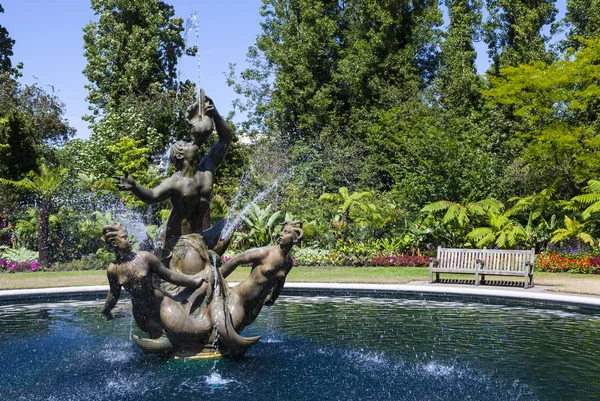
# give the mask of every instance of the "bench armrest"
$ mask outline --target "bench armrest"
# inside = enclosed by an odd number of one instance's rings
[[[477,264],[481,265],[482,269],[485,265],[485,261],[481,259],[477,258],[476,261]]]
[[[532,274],[533,272],[534,267],[534,263],[533,263],[529,261],[525,262],[525,265],[528,266],[529,266],[529,273]]]
[[[440,261],[436,258],[431,257],[430,260],[430,267],[434,267],[438,266],[439,262]]]

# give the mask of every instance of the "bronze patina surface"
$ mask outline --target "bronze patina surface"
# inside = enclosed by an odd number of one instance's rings
[[[187,117],[194,142],[177,141],[172,147],[170,153],[176,172],[153,189],[139,185],[129,173],[116,177],[118,188],[131,192],[148,205],[170,199],[172,207],[157,256],[149,252],[133,252],[125,229],[117,225],[105,226],[103,232],[107,247],[115,252],[115,260],[108,268],[107,272],[110,288],[102,313],[109,318],[123,287],[131,295],[136,325],[149,335],[146,339],[134,336],[134,340],[145,353],[159,354],[173,357],[194,358],[213,355],[243,355],[261,337],[245,337],[240,334],[244,328],[253,323],[264,305],[272,305],[278,296],[292,267],[292,260],[289,253],[293,245],[302,239],[303,234],[301,222],[286,222],[280,234],[279,245],[251,249],[235,256],[220,267],[221,256],[227,247],[229,239],[219,239],[222,226],[203,231],[203,222],[210,207],[215,172],[226,156],[231,140],[231,132],[227,124],[217,111],[212,101],[202,93],[201,98],[187,109]],[[252,264],[252,270],[247,278],[230,290],[225,278],[241,264]],[[199,162],[199,147],[215,129],[219,140]]]

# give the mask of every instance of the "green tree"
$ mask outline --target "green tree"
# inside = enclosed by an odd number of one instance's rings
[[[189,125],[183,117],[187,106],[193,102],[196,96],[194,83],[188,82],[177,82],[176,66],[178,58],[186,51],[183,36],[183,22],[181,18],[174,18],[174,8],[161,0],[91,0],[91,7],[99,19],[84,26],[84,45],[87,64],[83,72],[88,79],[88,98],[92,115],[86,117],[91,123],[92,136],[81,148],[88,161],[83,173],[106,179],[120,172],[126,165],[133,166],[138,173],[135,178],[146,185],[155,184],[159,178],[157,170],[153,167],[153,159],[167,151],[168,144],[174,139],[182,139],[189,135]],[[187,49],[189,54],[195,54],[196,49]]]
[[[566,14],[564,20],[568,30],[566,36],[563,47],[571,47],[577,49],[583,44],[582,40],[588,40],[600,35],[600,0],[569,0],[566,4]]]
[[[474,42],[480,37],[482,16],[481,10],[482,0],[446,0],[445,3],[448,9],[449,23],[444,35],[444,39],[441,45],[440,62],[437,78],[439,101],[443,107],[460,110],[462,118],[468,116],[469,112],[480,108],[481,96],[480,92],[483,86],[483,82],[477,71],[475,63],[477,55],[475,49]]]
[[[544,62],[536,62],[502,69],[500,77],[490,76],[491,88],[485,92],[489,105],[494,106],[500,104],[510,109],[519,123],[518,135],[525,140],[526,145],[521,157],[533,170],[544,173],[545,181],[538,183],[544,187],[552,185],[558,176],[561,180],[560,197],[567,198],[581,194],[582,186],[589,180],[595,177],[600,169],[600,156],[598,152],[600,120],[599,93],[597,78],[600,74],[600,38],[594,38],[586,41],[583,47],[575,53],[568,53],[564,59],[548,64]]]
[[[549,37],[542,33],[543,28],[553,23],[557,13],[554,0],[487,0],[488,19],[485,24],[485,33],[484,38],[489,48],[488,53],[492,61],[490,73],[497,74],[501,67],[512,66],[537,61],[552,62],[553,56],[546,48]]]
[[[38,227],[38,244],[39,264],[42,266],[48,266],[50,259],[50,250],[48,245],[49,221],[53,198],[62,187],[66,179],[66,170],[59,167],[51,169],[44,165],[39,166],[39,173],[35,171],[30,171],[24,179],[17,181],[0,178],[0,184],[11,186],[17,189],[32,192],[38,201],[39,214]]]
[[[6,28],[0,25],[0,70],[6,72],[11,70],[12,64],[10,57],[14,54],[12,49],[15,42],[14,40],[10,38],[9,34]],[[0,13],[4,13],[4,8],[0,5]]]
[[[263,31],[248,54],[252,67],[241,73],[241,79],[230,78],[239,94],[249,99],[250,115],[258,130],[277,137],[290,148],[291,164],[303,164],[294,174],[298,183],[303,182],[315,193],[325,189],[331,191],[343,186],[361,185],[372,179],[377,180],[368,184],[376,188],[381,180],[389,187],[387,177],[378,174],[376,154],[381,152],[367,143],[368,127],[377,120],[380,112],[403,102],[420,98],[420,91],[427,86],[435,73],[439,32],[437,28],[443,22],[436,0],[403,1],[265,0],[261,9]],[[313,171],[321,171],[316,178]],[[368,146],[355,146],[365,142]]]
[[[88,99],[95,116],[100,112],[119,105],[120,101],[132,95],[148,95],[160,93],[176,87],[176,69],[177,59],[184,53],[184,41],[181,35],[183,22],[181,18],[174,18],[174,8],[161,0],[91,0],[91,8],[98,17],[98,21],[91,22],[84,27],[84,47],[87,64],[83,72],[90,82],[86,87],[89,91]]]

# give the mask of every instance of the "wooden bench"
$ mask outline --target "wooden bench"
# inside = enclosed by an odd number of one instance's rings
[[[517,276],[524,277],[524,288],[528,288],[533,286],[533,272],[535,257],[535,249],[527,250],[509,250],[483,249],[455,249],[438,247],[437,258],[430,258],[429,273],[430,283],[439,282],[439,273],[475,274],[475,285],[484,284],[486,275],[512,276]]]

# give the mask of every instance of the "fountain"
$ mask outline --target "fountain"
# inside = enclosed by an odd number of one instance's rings
[[[107,270],[110,289],[102,312],[109,318],[119,298],[122,286],[131,296],[134,317],[138,327],[148,334],[148,338],[132,337],[144,353],[174,357],[201,358],[225,355],[241,356],[261,338],[240,336],[241,331],[256,319],[264,304],[272,305],[278,297],[292,266],[289,250],[303,235],[300,222],[287,222],[281,231],[279,245],[252,249],[235,256],[221,267],[218,263],[230,240],[230,227],[222,237],[223,225],[203,230],[203,217],[209,210],[215,171],[225,158],[231,141],[231,132],[212,102],[201,90],[199,100],[188,108],[187,116],[194,142],[177,141],[172,145],[170,153],[176,172],[153,189],[140,186],[129,173],[116,178],[119,189],[130,191],[141,200],[149,204],[171,199],[172,207],[157,256],[145,251],[134,253],[126,231],[118,225],[104,226],[104,241],[117,257]],[[248,278],[230,290],[226,279],[239,265],[252,263],[253,267]],[[214,130],[218,133],[218,141],[198,163],[199,147]]]
[[[0,399],[36,401],[49,400],[150,400],[215,398],[231,400],[447,400],[555,400],[568,401],[597,400],[600,314],[596,311],[497,301],[476,302],[472,299],[429,299],[401,296],[397,298],[342,296],[284,295],[270,308],[266,308],[244,334],[262,337],[241,359],[180,360],[144,355],[129,337],[144,334],[134,325],[132,334],[131,302],[122,300],[114,309],[115,319],[107,323],[97,311],[103,302],[92,299],[64,302],[42,300],[3,302],[0,306]]]

